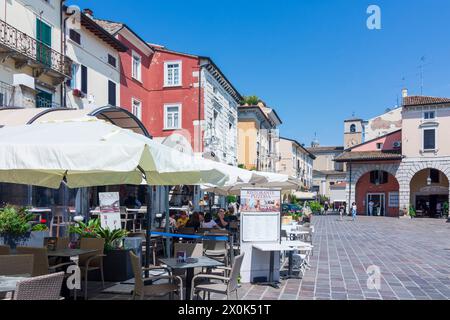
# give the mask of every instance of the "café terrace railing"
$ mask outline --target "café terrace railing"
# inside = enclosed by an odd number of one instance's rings
[[[66,77],[70,77],[72,61],[64,55],[54,50],[40,41],[24,33],[0,19],[0,44],[38,63],[44,68],[48,68]]]

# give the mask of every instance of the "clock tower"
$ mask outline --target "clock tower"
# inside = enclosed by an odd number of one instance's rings
[[[363,121],[364,120],[353,117],[350,119],[348,119],[344,121],[344,148],[347,149],[362,143],[363,141]]]

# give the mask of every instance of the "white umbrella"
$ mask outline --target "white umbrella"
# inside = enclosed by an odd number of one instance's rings
[[[58,188],[63,180],[72,188],[102,185],[129,184],[140,185],[143,174],[150,185],[168,185],[183,184],[192,185],[210,183],[216,185],[224,185],[228,180],[227,174],[203,159],[184,154],[131,131],[123,129],[101,120],[66,121],[7,127],[0,128],[0,181],[13,183],[28,184],[53,188]]]

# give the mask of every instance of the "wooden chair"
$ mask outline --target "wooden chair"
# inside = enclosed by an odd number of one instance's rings
[[[122,228],[126,230],[128,230],[128,224],[131,223],[132,225],[133,232],[135,232],[134,215],[135,214],[131,213],[128,212],[126,207],[120,207],[120,211]]]
[[[61,295],[61,291],[64,278],[64,272],[47,275],[26,279],[17,283],[16,288],[14,295],[14,300],[62,300]]]
[[[0,245],[0,255],[10,255],[10,247],[5,245]]]
[[[80,242],[80,249],[92,249],[96,250],[95,252],[86,254],[80,255],[78,264],[81,270],[82,274],[84,278],[85,300],[89,299],[88,298],[88,275],[90,271],[100,270],[102,285],[104,288],[103,258],[105,255],[103,254],[104,250],[105,240],[98,238],[82,238]]]
[[[32,275],[33,271],[33,255],[30,254],[26,255],[0,255],[0,275],[8,276],[19,275]]]
[[[227,299],[230,299],[231,294],[234,292],[236,296],[236,300],[238,300],[238,279],[240,272],[241,267],[244,256],[244,253],[236,257],[232,267],[230,268],[226,268],[230,274],[227,276],[221,276],[210,274],[200,274],[196,276],[192,279],[191,294],[191,299],[194,299],[195,294],[202,291],[208,293],[208,297],[210,298],[210,292],[215,293],[227,295]],[[199,280],[216,280],[220,282],[199,283],[196,287],[195,283]]]
[[[145,296],[164,296],[169,294],[172,300],[173,293],[177,293],[181,301],[183,298],[183,284],[182,279],[178,276],[172,276],[169,269],[162,267],[157,267],[155,266],[147,268],[142,268],[139,257],[135,255],[131,250],[130,252],[130,256],[135,280],[135,284],[133,292],[133,299],[135,299],[139,296],[142,301]],[[167,271],[168,275],[151,276],[147,278],[143,277],[143,272],[149,270],[147,271],[158,270],[162,270]],[[145,281],[150,280],[154,281],[166,279],[170,281],[167,283],[145,285]],[[175,279],[178,283],[178,285],[173,283]]]
[[[74,224],[75,223],[70,221],[70,212],[67,207],[59,206],[54,206],[52,209],[52,216],[50,224],[50,237],[60,237],[60,231],[61,227],[66,228],[70,227],[69,226]],[[56,226],[56,235],[54,235],[54,229]]]
[[[48,253],[47,248],[22,247],[21,247],[16,248],[18,254],[25,255],[33,255],[33,270],[32,275],[33,277],[51,274],[64,267],[75,264],[73,262],[63,263],[55,265],[50,266],[49,264]]]

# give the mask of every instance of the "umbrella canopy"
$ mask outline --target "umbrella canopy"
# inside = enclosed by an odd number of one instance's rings
[[[239,195],[241,190],[241,189],[252,188],[268,188],[281,189],[282,191],[289,190],[296,190],[300,186],[300,182],[298,179],[290,177],[287,175],[273,173],[254,171],[254,173],[264,178],[257,181],[252,181],[245,183],[239,183],[231,184],[227,183],[223,186],[217,186],[213,187],[209,186],[204,186],[203,191],[207,192],[211,192],[222,195]]]
[[[229,179],[227,174],[203,159],[184,154],[176,150],[158,143],[142,135],[118,127],[104,121],[96,120],[88,120],[62,121],[0,128],[0,181],[5,182],[34,185],[58,189],[63,180],[72,188],[104,185],[129,184],[140,185],[144,175],[149,185],[171,185],[182,184],[193,185],[209,183],[216,185],[224,185]]]

